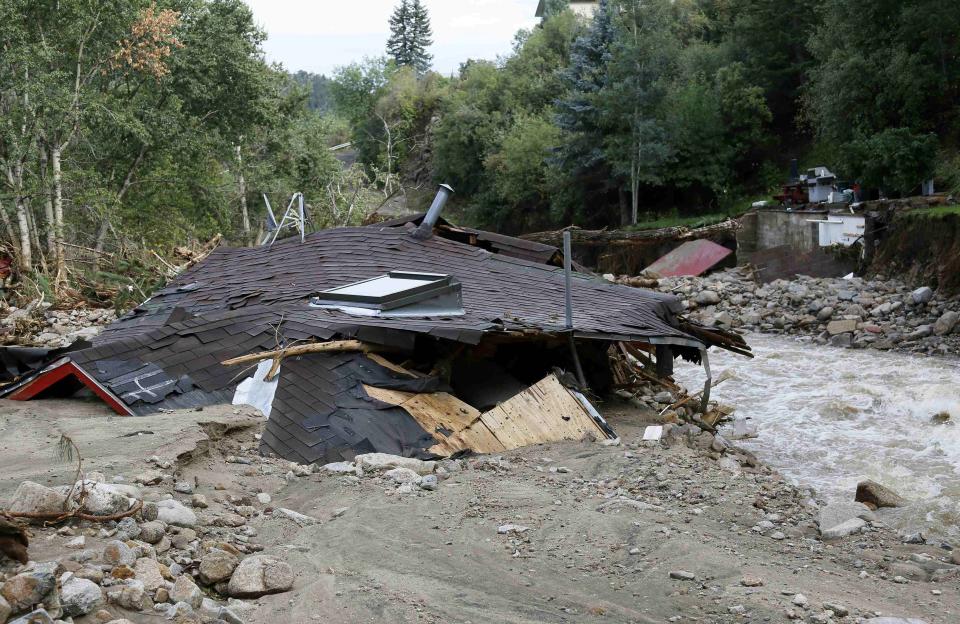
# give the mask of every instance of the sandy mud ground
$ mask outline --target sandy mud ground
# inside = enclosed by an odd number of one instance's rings
[[[24,479],[52,486],[71,482],[73,468],[52,458],[61,432],[72,436],[83,454],[85,468],[128,483],[150,468],[153,455],[170,464],[162,484],[141,487],[145,501],[171,495],[189,507],[193,496],[173,491],[174,482],[188,482],[210,505],[197,511],[199,540],[222,540],[279,557],[290,564],[295,577],[291,591],[230,604],[246,623],[464,622],[855,622],[880,615],[920,618],[929,624],[960,622],[960,582],[950,552],[938,545],[909,545],[883,525],[883,512],[860,533],[830,542],[821,541],[812,493],[794,487],[744,452],[711,448],[709,439],[672,432],[661,444],[641,442],[646,415],[624,411],[610,418],[622,441],[615,447],[585,440],[530,447],[496,457],[478,456],[441,462],[436,490],[400,485],[382,473],[293,472],[287,462],[261,458],[254,452],[263,419],[231,407],[137,419],[112,416],[102,406],[71,401],[5,402],[0,402],[0,501],[5,501]],[[34,528],[30,554],[35,562],[68,558],[67,537],[50,529]],[[136,622],[162,622],[165,616],[151,611],[135,612],[106,603],[109,614]],[[253,509],[238,527],[228,526],[240,507]],[[86,549],[103,548],[108,538],[88,537]],[[203,557],[188,546],[173,558]],[[76,622],[98,622],[93,613]],[[291,518],[281,508],[305,514]]]

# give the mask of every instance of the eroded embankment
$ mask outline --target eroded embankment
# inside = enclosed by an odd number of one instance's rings
[[[960,215],[918,216],[909,214],[896,217],[882,242],[870,270],[872,275],[896,276],[913,283],[925,283],[946,293],[960,293]]]

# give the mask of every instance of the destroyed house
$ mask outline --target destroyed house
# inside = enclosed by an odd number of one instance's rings
[[[685,323],[679,299],[671,295],[616,285],[589,274],[574,273],[571,278],[572,328],[566,325],[566,288],[562,254],[557,248],[440,222],[424,228],[421,217],[359,227],[331,229],[254,248],[220,248],[110,326],[89,345],[60,353],[3,387],[2,396],[20,400],[69,395],[80,390],[97,395],[121,415],[144,416],[160,411],[230,403],[253,405],[268,417],[261,450],[300,463],[340,461],[368,451],[411,456],[444,456],[463,451],[490,452],[551,440],[614,435],[584,393],[606,393],[614,384],[609,355],[619,342],[668,373],[674,356],[700,362],[714,343],[747,354],[743,339]]]

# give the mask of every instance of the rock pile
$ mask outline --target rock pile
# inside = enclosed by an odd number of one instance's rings
[[[6,336],[8,342],[24,345],[52,348],[65,347],[80,339],[89,340],[97,336],[104,326],[116,320],[118,314],[112,309],[82,308],[70,310],[54,310],[48,302],[30,304],[23,308],[8,308],[4,317],[0,321],[0,334]]]
[[[157,614],[178,622],[243,624],[242,613],[253,606],[243,600],[291,590],[295,581],[292,566],[277,557],[259,553],[264,547],[251,541],[257,532],[247,521],[268,513],[246,497],[227,496],[219,501],[222,512],[197,514],[193,509],[205,509],[194,496],[190,501],[193,508],[163,492],[142,492],[136,487],[103,481],[103,475],[91,474],[84,482],[83,510],[94,515],[109,515],[130,509],[136,500],[148,499],[135,515],[122,518],[119,522],[83,523],[58,529],[49,539],[61,541],[66,553],[58,560],[29,564],[0,573],[0,623],[50,622],[96,613],[98,621],[117,621],[115,611]],[[81,484],[54,489],[26,481],[20,485],[6,509],[28,513],[62,509],[69,494],[76,496]],[[169,475],[162,473],[157,485],[171,482]],[[171,465],[151,458],[152,466]],[[102,543],[102,547],[91,547],[90,541]]]
[[[814,278],[799,276],[793,280],[776,280],[765,285],[754,282],[748,268],[738,267],[704,277],[660,278],[659,290],[675,294],[683,300],[691,319],[708,326],[783,334],[813,335],[819,343],[842,347],[892,349],[931,354],[960,354],[960,297],[948,298],[928,287],[912,288],[899,280],[850,278]],[[621,277],[615,281],[626,283],[631,278]]]

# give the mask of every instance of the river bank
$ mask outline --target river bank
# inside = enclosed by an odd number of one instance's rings
[[[950,551],[934,544],[908,544],[888,526],[882,509],[850,535],[827,541],[819,534],[827,506],[811,490],[796,486],[748,453],[695,428],[667,426],[662,442],[642,442],[643,432],[657,415],[613,403],[602,407],[620,436],[619,446],[587,441],[532,446],[496,456],[480,456],[437,462],[422,477],[416,472],[341,465],[304,470],[254,452],[263,421],[222,408],[165,416],[155,422],[116,418],[94,403],[78,411],[74,401],[47,401],[29,404],[0,402],[0,431],[20,443],[5,450],[0,496],[5,501],[24,479],[55,485],[69,481],[72,467],[47,461],[57,431],[75,436],[88,472],[99,472],[107,482],[134,482],[146,501],[174,500],[197,517],[192,527],[166,527],[172,550],[155,549],[157,564],[192,578],[208,600],[201,609],[181,609],[176,622],[216,621],[214,605],[226,604],[235,620],[249,624],[273,622],[741,622],[745,621],[868,622],[879,615],[920,618],[929,624],[954,623],[960,591]],[[201,576],[207,556],[231,550],[275,557],[293,571],[290,591],[227,602]],[[83,534],[85,552],[100,553],[116,535],[109,523],[103,529],[78,527],[74,533],[34,527],[30,553],[36,561],[64,561],[76,574],[111,577],[114,568],[99,557],[80,564],[67,544]],[[101,616],[158,623],[173,606],[165,579],[139,610],[106,597]],[[88,614],[74,619],[79,623],[98,621]],[[138,430],[129,445],[116,441]]]
[[[960,296],[949,297],[927,287],[913,287],[897,279],[829,278],[814,278],[799,276],[792,280],[776,280],[767,284],[757,283],[749,267],[738,267],[700,277],[658,278],[657,290],[675,294],[683,300],[691,319],[709,326],[773,334],[811,336],[817,344],[843,347],[894,350],[935,355],[958,355],[960,349]],[[632,278],[620,277],[615,281],[631,284]]]

